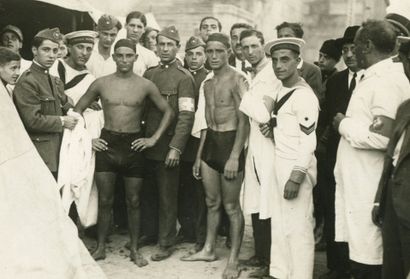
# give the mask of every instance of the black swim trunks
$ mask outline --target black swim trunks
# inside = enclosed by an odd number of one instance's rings
[[[96,152],[96,157],[95,172],[112,172],[120,174],[126,177],[131,177],[142,178],[144,171],[144,157],[142,152],[133,151],[131,148],[131,143],[137,139],[143,137],[143,132],[133,133],[125,133],[115,132],[104,129],[102,129],[100,138],[105,140],[108,144],[108,150],[99,152]]]
[[[236,136],[236,131],[228,131],[220,132],[209,129],[208,128],[202,154],[201,159],[206,163],[212,168],[220,173],[224,173],[225,165],[231,154]],[[242,150],[239,159],[239,166],[238,171],[243,171],[245,162],[244,154],[244,150]]]

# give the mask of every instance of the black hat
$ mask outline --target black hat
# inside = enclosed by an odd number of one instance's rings
[[[343,45],[347,43],[353,43],[355,36],[360,27],[361,26],[356,25],[355,26],[351,26],[347,27],[342,38],[340,38],[336,39],[336,43],[341,49]]]
[[[324,41],[319,51],[329,56],[337,61],[339,61],[341,56],[341,49],[339,45],[337,43],[336,45],[336,40],[332,39]]]

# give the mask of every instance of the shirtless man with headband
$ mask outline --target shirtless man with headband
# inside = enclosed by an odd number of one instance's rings
[[[228,36],[221,33],[215,33],[210,35],[206,44],[206,54],[214,74],[206,78],[202,85],[204,99],[199,100],[206,103],[199,104],[196,117],[201,117],[201,107],[205,106],[204,113],[207,129],[201,130],[201,141],[193,171],[193,175],[198,179],[202,176],[205,191],[208,210],[207,229],[207,238],[203,249],[198,253],[182,257],[183,261],[212,261],[217,259],[215,252],[215,243],[220,217],[221,204],[224,206],[230,220],[232,246],[228,262],[223,274],[222,278],[227,279],[238,278],[240,271],[238,267],[238,256],[242,240],[244,227],[244,219],[239,200],[239,196],[243,179],[244,159],[244,144],[249,133],[249,123],[247,118],[239,109],[241,98],[248,88],[246,77],[228,65],[228,60],[231,50]]]
[[[133,262],[141,267],[149,264],[138,251],[137,243],[140,226],[140,206],[139,196],[143,181],[144,159],[142,151],[155,145],[171,122],[173,115],[172,109],[161,96],[156,86],[151,82],[133,73],[133,65],[137,58],[135,45],[130,39],[121,39],[115,44],[113,58],[117,66],[117,71],[110,75],[102,77],[93,82],[87,91],[81,98],[73,110],[81,114],[93,101],[99,98],[102,103],[105,124],[99,139],[93,141],[93,148],[97,151],[96,158],[95,178],[99,193],[98,234],[97,248],[92,254],[95,260],[105,259],[105,243],[111,220],[111,212],[114,199],[115,182],[117,175],[122,175],[125,186],[129,228],[131,241],[130,248],[130,257]],[[151,100],[163,114],[160,124],[156,132],[149,138],[142,138],[141,120],[146,97]]]

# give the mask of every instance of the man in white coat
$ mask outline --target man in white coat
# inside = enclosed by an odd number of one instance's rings
[[[264,97],[266,106],[273,116],[268,129],[266,123],[260,127],[264,133],[273,131],[273,139],[275,143],[274,174],[276,180],[274,190],[271,196],[271,251],[270,274],[273,278],[290,279],[311,279],[313,275],[314,251],[314,238],[313,231],[314,227],[312,191],[316,181],[316,160],[314,154],[316,146],[316,136],[315,132],[319,109],[319,102],[312,89],[298,73],[297,66],[300,62],[300,48],[304,43],[304,39],[294,38],[282,38],[266,43],[265,52],[270,54],[272,58],[272,67],[277,78],[281,81],[281,85],[275,90],[274,99],[269,96]]]
[[[376,279],[381,277],[382,251],[382,242],[380,229],[372,223],[371,214],[374,198],[382,171],[384,154],[392,130],[392,126],[398,106],[404,101],[410,97],[410,86],[400,63],[393,63],[391,55],[395,47],[396,35],[392,26],[385,21],[369,21],[364,23],[357,33],[354,41],[356,58],[359,67],[365,69],[364,74],[353,93],[345,116],[339,112],[335,117],[333,123],[335,129],[339,131],[341,138],[338,148],[335,170],[336,190],[336,225],[335,240],[348,242],[353,278]]]
[[[264,50],[264,38],[262,32],[255,30],[243,30],[240,35],[240,41],[243,55],[252,66],[252,80],[250,84],[249,91],[244,94],[239,109],[249,117],[250,125],[250,130],[248,142],[248,150],[245,165],[244,188],[243,186],[244,197],[244,201],[243,205],[245,214],[251,214],[255,249],[255,255],[243,263],[250,266],[261,266],[260,269],[250,274],[250,276],[259,276],[268,275],[269,271],[270,253],[270,242],[271,227],[270,223],[271,211],[271,199],[272,189],[275,183],[274,172],[274,146],[272,140],[264,136],[259,129],[259,125],[269,122],[270,118],[270,114],[264,104],[263,95],[273,96],[275,88],[281,84],[275,75]]]

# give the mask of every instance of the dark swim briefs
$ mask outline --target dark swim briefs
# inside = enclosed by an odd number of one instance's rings
[[[228,160],[232,151],[234,143],[236,136],[236,131],[228,131],[220,132],[209,129],[208,128],[201,158],[207,165],[220,173],[224,173],[225,164]],[[238,171],[243,171],[245,162],[244,156],[244,152],[242,149],[239,159],[239,166]]]
[[[142,152],[133,151],[131,148],[131,143],[135,140],[143,136],[143,132],[131,133],[125,133],[115,132],[104,129],[102,129],[100,138],[105,140],[108,144],[108,150],[104,151],[96,152],[96,157],[95,172],[112,172],[120,174],[126,177],[131,177],[142,178],[144,171],[144,157]]]

